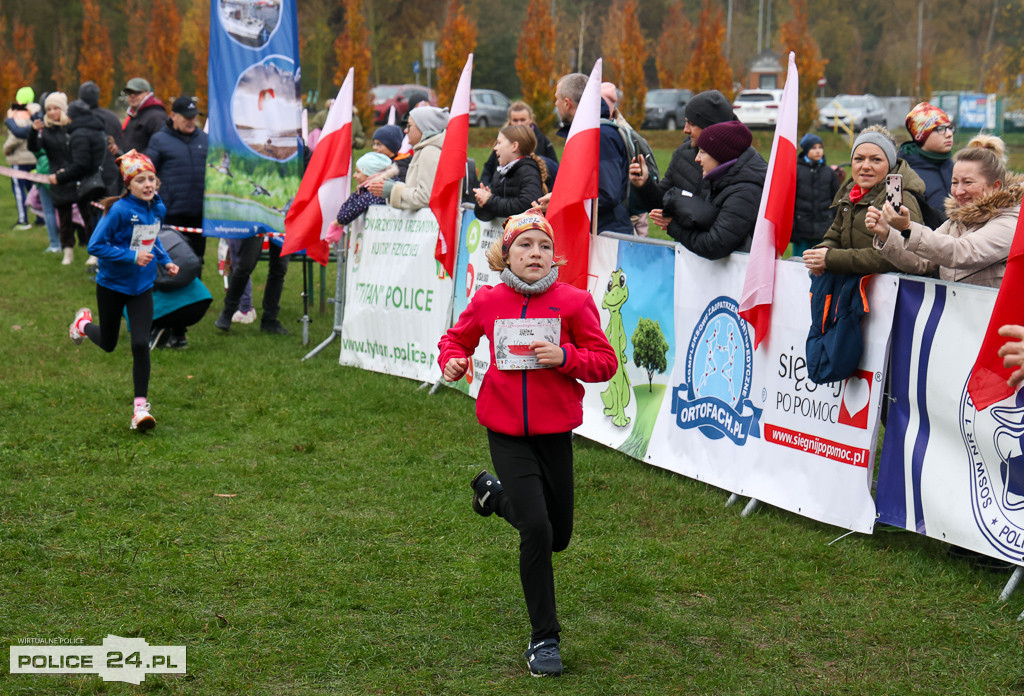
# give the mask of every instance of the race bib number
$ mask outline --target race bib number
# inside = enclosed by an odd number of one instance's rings
[[[558,345],[559,341],[561,320],[557,318],[497,319],[494,328],[495,356],[495,366],[501,370],[518,370],[541,369],[552,366],[541,365],[534,351],[530,346],[533,341],[545,341]]]

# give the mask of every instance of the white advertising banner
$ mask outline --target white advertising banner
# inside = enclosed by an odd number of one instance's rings
[[[437,363],[437,342],[447,327],[448,313],[453,291],[452,281],[434,259],[438,227],[433,214],[428,208],[413,212],[394,209],[386,206],[370,206],[361,230],[355,227],[349,237],[345,311],[342,328],[341,364],[422,381],[435,381],[441,377]]]
[[[679,247],[676,253],[675,339],[678,355],[645,459],[652,464],[829,524],[869,533],[874,525],[875,508],[870,489],[887,350],[898,283],[896,276],[875,276],[868,285],[869,314],[863,319],[864,351],[856,374],[839,383],[816,385],[807,378],[805,347],[810,323],[809,278],[801,263],[777,262],[772,324],[768,337],[755,353],[751,328],[738,315],[738,298],[749,257],[739,254],[715,262],[700,258]]]
[[[486,259],[487,250],[492,242],[500,245],[505,217],[485,222],[477,219],[472,210],[463,211],[461,241],[455,267],[453,315],[456,321],[480,287],[495,285],[501,281],[499,272],[491,270]],[[464,377],[448,385],[476,398],[489,365],[489,342],[486,336],[482,336]]]
[[[600,314],[601,324],[619,359],[619,369],[607,383],[585,384],[584,423],[575,431],[580,435],[640,459],[644,458],[657,417],[667,393],[673,365],[676,359],[673,302],[675,279],[675,246],[646,242],[633,242],[598,235],[591,243],[588,286]]]
[[[991,315],[997,291],[968,285],[903,279],[894,324],[891,359],[893,402],[889,412],[878,478],[877,502],[880,521],[1017,564],[1024,564],[1024,392],[1018,390],[1014,395],[979,412],[968,395],[967,382]]]

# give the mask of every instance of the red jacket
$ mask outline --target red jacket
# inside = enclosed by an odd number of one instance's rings
[[[443,370],[450,358],[471,358],[482,334],[490,341],[490,365],[477,400],[476,410],[480,424],[499,433],[518,436],[567,432],[579,426],[583,421],[582,402],[584,389],[578,381],[601,382],[611,379],[618,367],[618,360],[600,325],[598,311],[589,293],[557,281],[549,290],[537,295],[521,295],[503,284],[480,289],[454,326],[439,341],[439,364]],[[498,370],[494,365],[493,323],[497,318],[561,318],[561,334],[559,342],[565,354],[564,364],[558,368],[527,370]]]

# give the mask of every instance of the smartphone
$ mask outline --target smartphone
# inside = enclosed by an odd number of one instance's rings
[[[895,212],[899,214],[902,204],[902,174],[889,174],[886,178],[886,201],[891,204]]]

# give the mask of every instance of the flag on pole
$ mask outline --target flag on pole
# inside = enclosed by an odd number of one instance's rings
[[[354,70],[350,68],[336,100],[331,106],[316,149],[313,153],[298,190],[285,218],[285,235],[281,254],[291,254],[305,249],[308,256],[326,267],[329,259],[329,246],[322,238],[341,205],[349,196],[351,185],[353,94]]]
[[[470,91],[473,57],[471,52],[467,59],[455,92],[429,203],[439,227],[435,256],[449,276],[453,276],[457,247],[457,240],[461,199],[461,183],[466,174],[469,122]]]
[[[602,80],[602,59],[597,59],[573,119],[559,166],[559,170],[546,213],[554,231],[556,253],[566,259],[566,264],[560,270],[559,280],[586,290],[587,286],[591,226],[591,200],[598,197],[600,138],[600,87]]]
[[[790,52],[786,79],[765,182],[754,230],[749,260],[738,312],[754,329],[754,350],[768,334],[771,319],[776,261],[786,249],[791,237],[796,186],[797,129],[799,101],[798,96],[798,74],[795,62],[795,53]]]
[[[1024,214],[1019,214],[1018,220],[1008,259],[1006,270],[1000,285],[991,317],[980,349],[968,382],[968,391],[976,409],[980,411],[1014,393],[1015,389],[1008,385],[1007,381],[1016,368],[1005,368],[997,352],[1008,339],[997,334],[1002,325],[1022,323],[1022,312],[1020,306],[1020,299],[1024,293]]]

